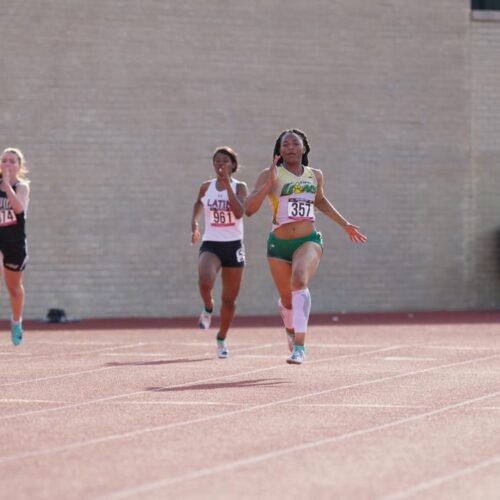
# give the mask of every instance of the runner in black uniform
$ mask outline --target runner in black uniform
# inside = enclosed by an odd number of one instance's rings
[[[11,338],[14,345],[19,345],[22,339],[22,314],[24,303],[24,288],[22,282],[22,273],[28,261],[25,228],[25,218],[29,200],[29,182],[26,177],[27,172],[23,155],[20,150],[13,148],[6,148],[2,154],[1,159],[0,200],[0,250],[3,263],[3,272],[11,304]]]

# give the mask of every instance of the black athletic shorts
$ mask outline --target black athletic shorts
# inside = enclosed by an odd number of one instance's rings
[[[3,257],[3,266],[10,270],[19,272],[24,270],[28,261],[26,239],[22,239],[11,241],[3,241],[0,238],[0,251]]]
[[[215,254],[220,260],[223,267],[243,267],[245,264],[245,253],[244,246],[241,240],[237,240],[235,241],[224,242],[214,241],[204,241],[201,246],[200,250],[200,254],[204,252],[209,252]]]

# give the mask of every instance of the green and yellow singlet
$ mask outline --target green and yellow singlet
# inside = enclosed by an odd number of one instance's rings
[[[290,172],[284,166],[277,166],[277,181],[273,190],[269,193],[269,197],[273,213],[272,228],[273,231],[281,225],[293,222],[305,220],[314,221],[315,217],[314,202],[318,186],[317,179],[311,168],[303,165],[303,172],[301,176],[297,176]]]

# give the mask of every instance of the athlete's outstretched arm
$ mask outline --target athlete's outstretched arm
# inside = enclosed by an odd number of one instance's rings
[[[358,227],[348,222],[336,208],[332,204],[325,195],[323,189],[323,176],[321,171],[315,169],[314,172],[318,181],[318,188],[315,199],[315,206],[323,213],[343,228],[349,236],[350,240],[356,243],[364,243],[367,241],[367,237],[360,232]]]

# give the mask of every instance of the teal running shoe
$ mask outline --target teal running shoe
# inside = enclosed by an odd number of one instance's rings
[[[290,364],[297,364],[299,365],[303,363],[305,358],[305,354],[304,349],[297,346],[294,346],[292,353],[287,359],[287,363]]]
[[[22,340],[23,334],[22,324],[21,323],[17,323],[15,324],[11,324],[11,336],[12,344],[16,346],[20,344]]]

